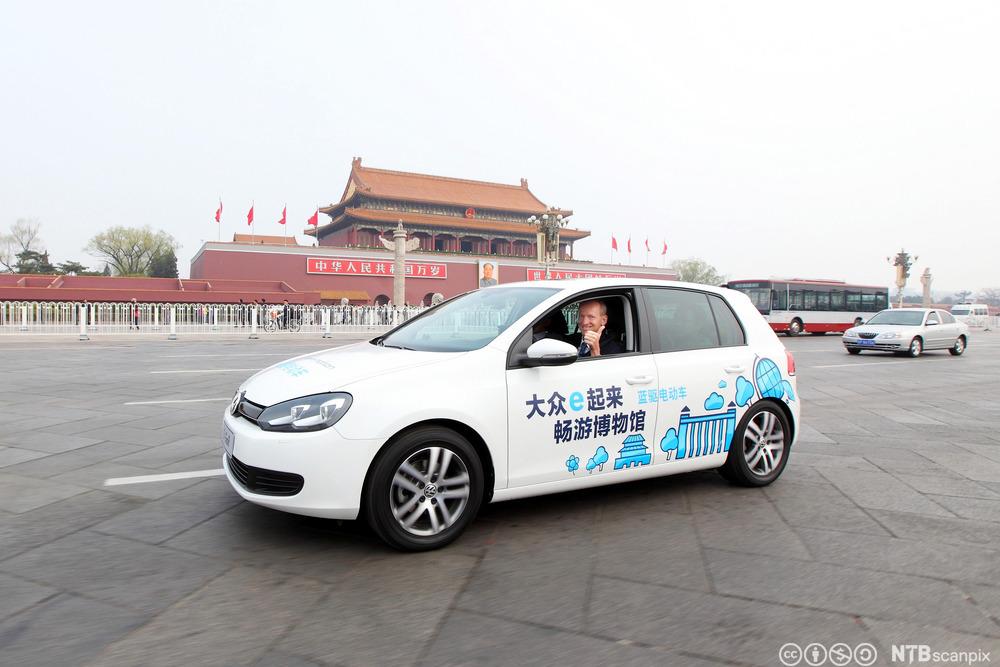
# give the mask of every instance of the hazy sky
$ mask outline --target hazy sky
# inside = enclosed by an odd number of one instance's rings
[[[889,284],[894,274],[884,258],[902,247],[920,256],[913,276],[930,266],[938,289],[999,287],[1000,213],[1000,4],[993,2],[669,2],[661,3],[301,2],[7,2],[0,25],[0,229],[25,216],[41,219],[43,240],[56,261],[95,262],[81,250],[91,236],[110,225],[152,225],[176,236],[182,277],[202,241],[218,237],[214,214],[220,194],[224,202],[223,237],[246,230],[245,214],[254,199],[258,234],[281,234],[277,221],[284,202],[299,232],[316,205],[338,200],[356,154],[369,166],[513,183],[523,176],[543,202],[576,210],[573,223],[594,235],[575,247],[579,258],[608,261],[611,233],[641,249],[647,235],[655,251],[668,241],[668,259],[702,257],[730,277],[800,276]]]

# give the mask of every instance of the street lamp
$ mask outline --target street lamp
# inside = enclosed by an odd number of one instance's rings
[[[899,291],[899,307],[902,308],[903,300],[903,291],[910,274],[910,268],[919,258],[917,255],[912,257],[902,249],[894,258],[890,257],[886,257],[887,261],[895,267],[896,271],[896,279],[895,283]]]
[[[545,280],[551,279],[551,265],[559,261],[559,229],[569,223],[558,210],[554,208],[539,217],[532,214],[527,223],[534,225],[538,231],[537,241],[538,247],[538,259],[545,267]]]

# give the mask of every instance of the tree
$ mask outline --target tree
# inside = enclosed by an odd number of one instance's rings
[[[55,267],[50,263],[48,253],[31,250],[25,250],[17,254],[16,272],[20,274],[50,274],[55,273]]]
[[[59,274],[66,275],[70,274],[75,275],[85,275],[93,272],[88,272],[86,266],[76,261],[67,261],[56,265],[55,272]]]
[[[955,298],[957,303],[962,303],[967,302],[972,293],[970,290],[962,290],[955,293]]]
[[[132,228],[121,226],[115,226],[93,237],[85,248],[87,252],[106,261],[113,271],[119,275],[148,275],[153,259],[169,251],[173,252],[179,245],[172,236],[162,231],[154,231],[148,226],[141,228]]]
[[[12,273],[16,271],[19,254],[28,251],[40,252],[44,250],[39,234],[41,223],[36,219],[22,219],[17,220],[11,227],[9,233],[0,235],[0,270]]]
[[[991,306],[1000,306],[1000,288],[985,288],[980,291],[977,299],[981,302]]]
[[[685,282],[689,282],[719,286],[725,282],[725,277],[719,274],[715,268],[703,260],[695,258],[687,258],[673,261],[670,266],[678,275],[678,280]]]
[[[178,278],[177,261],[176,255],[173,249],[170,249],[165,252],[155,257],[151,263],[149,271],[149,276],[153,277]]]

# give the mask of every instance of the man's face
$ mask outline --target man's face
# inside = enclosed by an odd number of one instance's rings
[[[600,302],[587,302],[581,305],[579,312],[579,328],[581,332],[593,331],[598,332],[601,327],[606,325],[608,319],[606,314],[602,315]]]
[[[493,272],[493,266],[490,264],[485,264],[483,268],[483,278],[488,279],[492,278]]]

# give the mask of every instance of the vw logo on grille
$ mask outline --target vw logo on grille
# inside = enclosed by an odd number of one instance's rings
[[[239,407],[245,392],[235,394],[235,396],[230,407],[230,411],[232,415],[236,415],[238,413]]]

